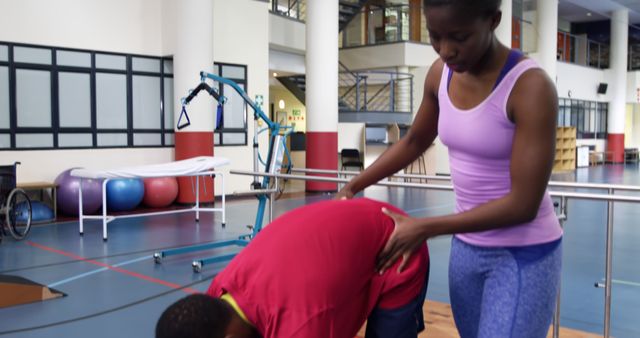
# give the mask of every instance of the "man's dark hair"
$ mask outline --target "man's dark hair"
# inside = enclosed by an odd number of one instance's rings
[[[448,6],[453,6],[458,10],[462,10],[468,13],[477,13],[484,16],[491,16],[499,10],[502,0],[423,0],[423,6],[425,9],[429,7]]]
[[[223,300],[209,296],[205,294],[194,294],[185,297],[179,300],[167,308],[160,317],[156,325],[155,334],[156,338],[223,338],[231,319],[230,307]]]

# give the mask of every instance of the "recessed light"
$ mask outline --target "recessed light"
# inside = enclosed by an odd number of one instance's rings
[[[278,73],[274,72],[273,71],[273,76],[276,77],[278,76]]]

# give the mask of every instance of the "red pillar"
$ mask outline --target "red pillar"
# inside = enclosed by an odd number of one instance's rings
[[[612,158],[604,160],[612,161],[614,163],[620,163],[624,162],[624,134],[617,134],[609,133],[607,140],[607,151],[612,151]]]
[[[213,156],[214,150],[213,138],[214,138],[213,132],[175,132],[175,160],[181,160],[201,156]],[[195,178],[189,177],[178,177],[179,193],[176,201],[179,203],[193,203],[196,201],[195,190]],[[199,184],[199,196],[200,202],[214,202],[213,178],[209,177],[204,177],[204,184],[201,176]]]
[[[338,166],[338,137],[337,132],[307,132],[306,137],[306,167],[309,169],[316,169],[337,170]],[[337,183],[314,181],[306,181],[306,191],[313,192],[333,192],[337,191]],[[336,177],[336,175],[320,174],[314,176]]]

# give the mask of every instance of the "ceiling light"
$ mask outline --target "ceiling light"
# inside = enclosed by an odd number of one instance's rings
[[[590,16],[591,18],[592,14],[591,12],[587,12],[586,14],[589,18]]]
[[[273,71],[273,76],[276,77],[278,76],[278,73],[274,72]]]

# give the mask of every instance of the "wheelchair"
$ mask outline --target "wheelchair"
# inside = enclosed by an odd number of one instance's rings
[[[31,229],[32,213],[32,208],[31,201],[25,191],[16,187],[16,170],[20,162],[16,162],[12,165],[4,165],[0,166],[0,242],[4,236],[7,236],[7,231],[14,239],[19,240],[24,239]]]

